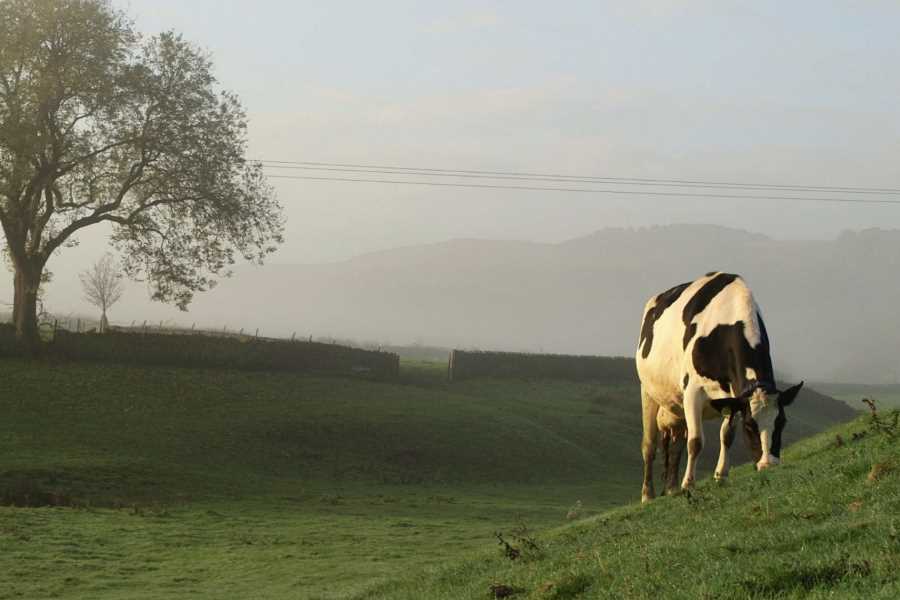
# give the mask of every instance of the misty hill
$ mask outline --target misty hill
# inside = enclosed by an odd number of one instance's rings
[[[273,265],[260,269],[245,269],[199,303],[205,317],[229,322],[238,311],[252,314],[262,327],[390,343],[420,343],[471,348],[616,355],[632,355],[644,303],[653,294],[712,270],[734,271],[746,277],[763,309],[773,340],[776,365],[786,378],[893,382],[898,376],[900,306],[900,230],[848,232],[831,241],[782,241],[743,231],[714,226],[682,225],[639,229],[609,229],[559,244],[474,240],[459,240],[367,254],[345,262],[319,265]]]

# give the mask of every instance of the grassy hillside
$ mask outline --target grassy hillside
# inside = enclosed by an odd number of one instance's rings
[[[158,598],[189,595],[193,597],[344,598],[403,573],[441,565],[461,554],[496,545],[494,532],[525,524],[536,531],[559,526],[570,516],[589,516],[637,497],[640,479],[638,394],[635,385],[487,380],[448,384],[444,364],[405,364],[403,381],[390,383],[278,374],[88,365],[38,365],[0,360],[4,389],[0,408],[0,598]],[[790,429],[794,435],[819,429],[841,417],[841,404],[811,395],[800,402]]]
[[[525,483],[536,481],[583,482],[585,472],[619,478],[622,461],[632,462],[636,424],[632,386],[496,381],[448,386],[442,380],[444,372],[415,370],[406,383],[392,384],[336,378],[318,378],[269,373],[236,373],[208,370],[72,365],[43,368],[4,361],[1,368],[7,391],[0,418],[0,448],[5,470],[63,467],[76,497],[98,502],[121,495],[123,501],[145,498],[176,500],[189,483],[193,498],[255,491],[263,482],[306,481],[337,483]]]
[[[485,550],[480,556],[404,580],[393,581],[353,597],[360,600],[429,598],[440,599],[510,597],[554,599],[575,598],[731,598],[875,598],[892,599],[900,597],[900,429],[895,418],[889,431],[875,429],[867,416],[786,449],[784,466],[764,473],[752,472],[749,466],[738,468],[725,486],[703,480],[693,494],[660,499],[645,507],[634,504],[535,537],[510,531],[505,537],[520,554],[514,561],[500,549]]]

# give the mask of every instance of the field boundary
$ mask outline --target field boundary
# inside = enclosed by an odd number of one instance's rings
[[[64,329],[54,329],[43,346],[43,353],[49,357],[72,361],[103,362],[128,365],[215,368],[255,371],[276,371],[300,373],[325,373],[385,379],[396,378],[399,374],[399,355],[393,353],[311,341],[287,340],[240,335],[226,336],[199,331],[176,334],[165,332],[115,328],[103,334],[74,332]],[[15,338],[15,328],[4,324],[0,329],[0,355],[19,356]]]
[[[542,354],[484,351],[453,350],[450,354],[448,366],[448,380],[455,381],[484,377],[501,378],[547,379],[558,379],[579,381],[590,380],[598,380],[610,382],[637,383],[637,377],[633,358],[584,355]]]

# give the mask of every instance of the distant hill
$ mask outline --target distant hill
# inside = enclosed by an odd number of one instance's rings
[[[650,295],[713,269],[740,273],[749,281],[765,313],[773,343],[776,365],[785,378],[892,383],[900,376],[896,358],[900,353],[900,277],[900,230],[850,231],[831,241],[782,241],[743,231],[714,226],[680,225],[639,229],[608,229],[559,244],[506,241],[466,240],[388,250],[337,263],[317,265],[272,265],[259,269],[245,269],[207,296],[198,299],[195,311],[206,319],[234,323],[236,314],[252,315],[253,325],[281,331],[328,335],[389,344],[411,344],[540,352],[628,355],[632,354],[644,302]]]

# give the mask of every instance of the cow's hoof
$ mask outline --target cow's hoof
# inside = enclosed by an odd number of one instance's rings
[[[728,475],[727,471],[726,473],[722,473],[716,472],[714,475],[714,479],[717,483],[721,484],[725,484],[727,481]]]
[[[652,495],[646,494],[642,494],[641,501],[642,504],[647,504],[651,502],[654,498]]]
[[[694,485],[694,480],[692,479],[690,480],[686,480],[682,483],[681,488],[683,492],[686,491],[693,489]]]

